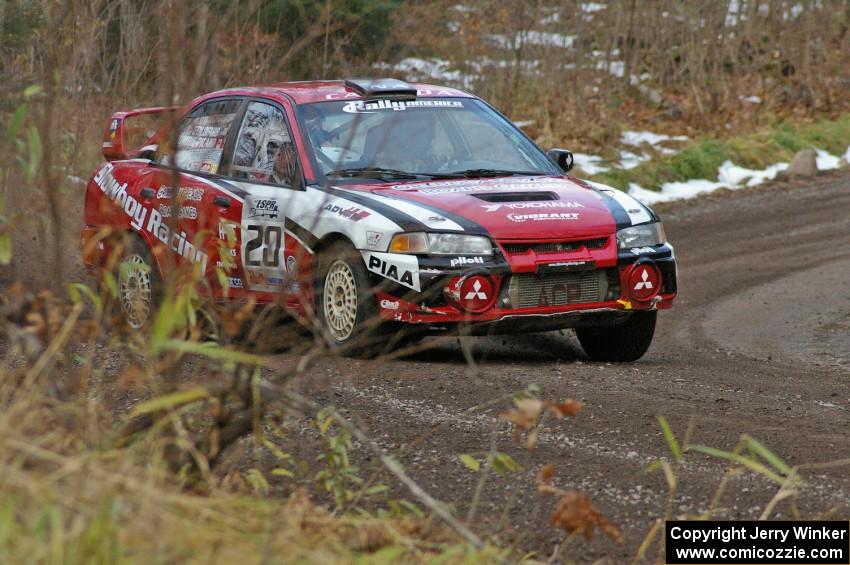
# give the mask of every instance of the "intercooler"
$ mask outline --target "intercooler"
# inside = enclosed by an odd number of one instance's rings
[[[512,308],[525,308],[579,304],[598,302],[610,299],[618,293],[616,278],[609,282],[609,276],[606,269],[589,270],[559,273],[535,274],[528,273],[512,275],[507,286],[507,297]]]

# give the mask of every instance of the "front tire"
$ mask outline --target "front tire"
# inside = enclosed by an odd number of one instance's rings
[[[580,344],[591,360],[603,362],[632,362],[642,357],[650,347],[654,334],[657,317],[657,311],[637,311],[624,321],[613,326],[587,327],[580,327],[575,330]]]
[[[316,302],[318,319],[329,344],[332,348],[349,355],[370,356],[376,352],[380,322],[370,279],[360,254],[351,246],[343,242],[336,242],[321,254],[318,274]]]

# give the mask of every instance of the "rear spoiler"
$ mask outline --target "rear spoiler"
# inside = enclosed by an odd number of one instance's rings
[[[102,151],[104,156],[108,161],[119,160],[128,158],[128,152],[125,148],[124,134],[125,132],[125,123],[132,118],[141,115],[149,115],[163,113],[173,113],[181,108],[177,106],[172,107],[155,107],[116,112],[111,117],[109,125],[105,131],[102,146]]]

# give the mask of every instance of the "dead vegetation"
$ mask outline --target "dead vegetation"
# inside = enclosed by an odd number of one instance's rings
[[[4,530],[16,532],[0,545],[0,554],[14,562],[33,552],[42,559],[94,561],[200,559],[211,557],[228,560],[243,550],[256,557],[290,546],[293,560],[348,560],[359,554],[418,561],[441,556],[450,560],[485,561],[508,556],[512,550],[493,547],[474,532],[474,523],[457,518],[449,507],[414,481],[395,458],[332,406],[321,406],[290,386],[310,376],[313,360],[328,353],[321,340],[304,340],[302,361],[284,372],[263,370],[268,360],[243,341],[238,348],[218,344],[204,318],[215,314],[213,305],[191,301],[191,287],[174,291],[160,310],[151,333],[124,336],[111,314],[108,287],[98,294],[76,285],[66,301],[46,290],[35,295],[17,284],[3,292],[3,362],[0,384],[0,490],[5,503]],[[532,438],[544,410],[558,419],[579,414],[579,402],[548,402],[524,392],[500,418],[531,432],[524,446],[533,451]],[[614,530],[583,495],[565,494],[552,519],[555,526],[590,539],[596,525],[613,536]],[[315,422],[313,462],[299,461],[285,451],[289,428],[305,417]],[[511,456],[493,449],[487,456],[487,467],[506,477],[523,469]],[[252,464],[252,457],[240,457],[236,467],[221,464],[247,442],[265,453],[272,466]],[[371,454],[379,464],[368,481],[353,461],[359,449]],[[406,492],[405,498],[392,497],[386,483],[398,484],[391,492]],[[49,548],[37,547],[39,537],[50,538]],[[258,318],[250,318],[243,326],[255,328]],[[323,501],[332,511],[316,505],[312,499]]]
[[[545,143],[600,148],[618,137],[623,123],[694,134],[738,131],[782,117],[807,118],[846,111],[849,6],[839,1],[739,1],[734,24],[727,23],[732,2],[702,3],[612,1],[588,20],[580,2],[471,2],[458,9],[453,2],[259,2],[211,4],[171,0],[9,1],[0,5],[3,62],[0,107],[7,125],[3,144],[0,261],[11,264],[2,274],[0,406],[0,561],[134,561],[267,560],[352,561],[367,553],[376,560],[492,561],[520,556],[491,544],[475,527],[476,501],[464,521],[435,493],[426,492],[367,432],[329,406],[320,406],[289,386],[309,375],[313,361],[329,354],[320,341],[296,340],[300,362],[283,371],[268,371],[263,329],[261,320],[279,321],[267,310],[257,315],[251,304],[212,310],[190,292],[173,292],[151,336],[128,336],[116,327],[107,289],[83,285],[76,248],[82,178],[100,161],[98,140],[111,111],[141,105],[184,103],[198,93],[229,85],[377,73],[375,63],[394,64],[406,57],[443,58],[472,81],[463,84],[517,119],[534,120],[530,131]],[[489,479],[518,480],[519,471],[543,464],[538,485],[551,507],[550,522],[569,539],[592,539],[598,530],[619,544],[623,536],[584,493],[554,486],[556,470],[532,458],[545,422],[579,416],[580,401],[546,399],[536,390],[499,401],[493,428],[510,424],[515,442],[527,452],[523,465],[495,446],[460,458],[471,471],[481,473],[477,497]],[[752,464],[760,458],[777,467],[779,459],[747,441],[729,459],[735,474],[746,468],[782,485],[777,502],[794,495],[793,469]],[[298,462],[283,448],[293,417],[311,420],[315,435],[314,459]],[[226,465],[227,457],[248,442],[274,463],[262,469],[249,458],[238,465]],[[378,461],[370,478],[352,462],[352,452],[367,452]],[[675,491],[675,468],[667,462],[657,464]],[[569,36],[573,51],[540,40]],[[29,263],[50,264],[48,280]],[[653,544],[660,531],[655,523],[646,539]],[[688,449],[674,445],[675,461]]]

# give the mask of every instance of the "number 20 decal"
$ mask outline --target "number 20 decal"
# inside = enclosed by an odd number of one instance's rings
[[[283,240],[282,233],[282,229],[280,226],[248,225],[246,230],[256,234],[253,238],[248,240],[245,245],[246,265],[249,266],[278,267],[280,263],[279,254]],[[252,257],[252,253],[263,247],[262,258]]]

